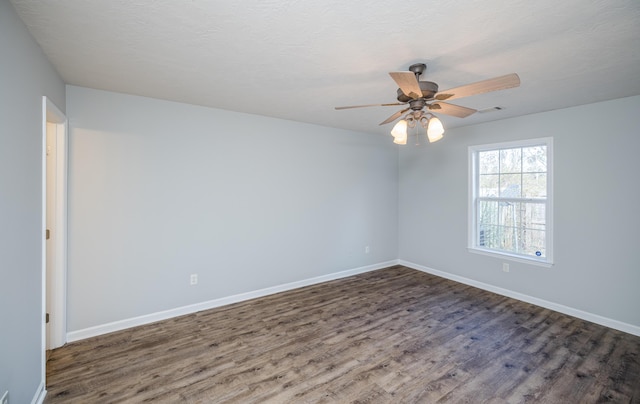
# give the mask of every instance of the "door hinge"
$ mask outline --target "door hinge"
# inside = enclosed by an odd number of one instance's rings
[[[50,239],[50,230],[48,229],[46,229],[46,240]]]
[[[49,313],[46,313],[45,318],[45,323],[49,323]]]

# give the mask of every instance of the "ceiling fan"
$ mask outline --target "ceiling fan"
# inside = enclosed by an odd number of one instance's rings
[[[518,75],[514,73],[465,85],[457,87],[444,91],[440,91],[436,83],[428,81],[420,81],[419,79],[426,69],[426,64],[418,63],[410,66],[409,71],[397,72],[390,72],[389,74],[399,87],[397,91],[397,103],[373,104],[335,107],[336,110],[377,106],[394,106],[403,105],[407,107],[395,113],[379,124],[383,125],[392,122],[407,113],[394,127],[391,132],[394,138],[394,143],[401,144],[406,144],[407,136],[407,128],[414,128],[419,121],[426,130],[430,143],[443,138],[444,129],[441,122],[431,111],[461,118],[467,117],[478,110],[444,102],[450,100],[500,90],[516,87],[520,86],[520,80]]]

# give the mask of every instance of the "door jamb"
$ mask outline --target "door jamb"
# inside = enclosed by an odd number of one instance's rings
[[[42,376],[44,381],[46,374],[46,357],[47,339],[45,322],[46,318],[47,285],[46,256],[46,173],[46,146],[47,122],[57,124],[56,136],[58,145],[56,156],[57,161],[56,174],[57,189],[56,196],[56,225],[54,237],[56,237],[55,250],[55,277],[53,285],[54,289],[52,307],[53,316],[50,328],[52,347],[58,347],[66,344],[66,289],[67,267],[67,187],[68,165],[68,135],[67,130],[68,122],[65,114],[61,112],[51,100],[43,95],[42,102],[42,228],[41,238],[42,246],[42,332]]]

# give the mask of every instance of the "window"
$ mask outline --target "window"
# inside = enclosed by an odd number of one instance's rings
[[[552,138],[544,138],[531,140],[480,146],[469,147],[470,184],[470,193],[469,208],[470,212],[469,241],[470,251],[502,256],[548,265],[552,264]]]

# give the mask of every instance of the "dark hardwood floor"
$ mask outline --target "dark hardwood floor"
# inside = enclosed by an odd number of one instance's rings
[[[380,270],[189,315],[73,343],[52,351],[47,367],[47,403],[137,403],[144,402],[177,403],[431,403],[440,402],[463,403],[640,403],[640,338],[542,308],[400,266]]]

